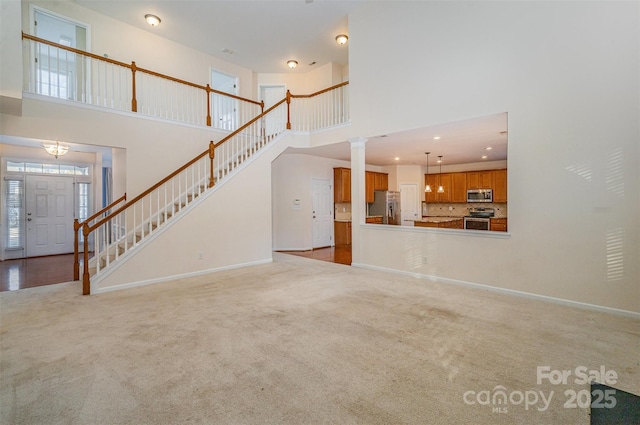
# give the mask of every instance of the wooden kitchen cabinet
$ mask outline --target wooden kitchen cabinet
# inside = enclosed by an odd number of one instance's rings
[[[375,181],[376,176],[374,172],[365,171],[365,187],[366,199],[366,203],[373,203],[374,201]]]
[[[501,169],[499,170],[493,170],[493,201],[500,203],[507,203],[507,169]]]
[[[388,190],[388,174],[384,173],[373,173],[375,178],[375,190]]]
[[[493,174],[491,170],[486,171],[466,172],[467,178],[467,189],[493,189]]]
[[[366,217],[366,223],[373,224],[383,224],[383,220],[381,216],[375,216],[373,217]]]
[[[334,203],[345,202],[351,202],[351,170],[348,168],[334,168]]]
[[[493,231],[499,231],[506,232],[507,230],[507,218],[491,218],[490,221],[490,230]]]
[[[433,203],[438,202],[437,192],[438,182],[438,174],[425,174],[425,186],[428,185],[431,187],[431,192],[425,192],[425,201],[428,203]]]
[[[334,228],[335,246],[347,246],[351,245],[351,237],[352,225],[351,221],[334,221]]]
[[[442,173],[439,177],[440,185],[444,186],[443,187],[444,191],[443,193],[437,193],[438,199],[438,202],[443,202],[447,203],[452,202],[452,173]],[[435,191],[437,192],[437,186]]]
[[[456,203],[466,203],[467,199],[467,178],[466,173],[459,172],[455,173],[451,173],[451,202]]]
[[[431,174],[425,175],[425,184],[431,185],[431,192],[425,192],[425,201],[428,203],[451,202],[452,190],[452,173],[445,173],[441,174]],[[443,186],[444,192],[440,193],[437,192],[439,184]]]

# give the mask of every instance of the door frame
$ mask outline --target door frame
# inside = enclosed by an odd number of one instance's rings
[[[35,229],[29,232],[29,223],[25,222],[25,255],[27,258],[40,256],[64,254],[73,252],[73,220],[76,214],[75,183],[74,176],[64,175],[36,174],[25,174],[25,181],[24,191],[25,201],[25,221],[37,220],[34,216],[30,217],[32,212],[37,211],[37,201],[31,198],[35,195],[31,192],[30,184],[36,179],[48,180],[48,185],[60,181],[64,181],[65,203],[65,217],[64,252],[57,252],[51,249],[51,240],[48,244],[44,254],[35,252],[36,247],[33,245]],[[48,212],[55,208],[55,199],[53,200],[54,204],[50,205],[51,199],[49,199],[47,205]],[[47,216],[47,221],[51,220],[51,216]],[[55,223],[47,222],[48,226]],[[51,234],[48,227],[47,229],[49,235]],[[47,191],[51,192],[50,187]],[[31,201],[35,201],[32,205]]]
[[[315,244],[316,237],[315,236],[315,220],[316,214],[314,209],[314,202],[313,189],[317,182],[321,182],[321,186],[326,186],[331,194],[331,182],[328,178],[323,178],[311,177],[311,206],[313,215],[311,228],[312,232],[311,237],[311,245],[312,249],[330,246],[334,245],[335,241],[333,226],[333,201],[331,196],[327,196],[327,205],[323,205],[322,208],[326,207],[329,212],[331,218],[329,221],[329,239],[328,244],[321,244],[317,246]]]
[[[401,214],[400,221],[401,225],[405,225],[402,215],[403,214],[402,201],[403,200],[402,191],[403,186],[410,186],[415,187],[416,193],[416,203],[414,206],[416,215],[421,213],[421,203],[419,185],[418,183],[399,183],[398,187],[400,195],[400,200]]]

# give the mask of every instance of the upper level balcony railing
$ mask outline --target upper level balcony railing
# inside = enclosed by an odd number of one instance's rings
[[[48,96],[116,110],[136,112],[144,115],[198,125],[204,125],[221,130],[234,131],[264,111],[264,103],[226,93],[210,88],[209,84],[200,85],[138,67],[135,62],[128,64],[56,43],[23,33],[24,54],[24,92]]]

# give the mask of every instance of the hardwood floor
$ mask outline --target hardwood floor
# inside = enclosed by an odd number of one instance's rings
[[[73,254],[59,255],[0,261],[0,291],[10,291],[64,282],[73,281]]]
[[[351,245],[348,246],[320,248],[306,251],[278,251],[280,252],[293,255],[325,261],[349,265],[351,264],[352,258]]]
[[[0,261],[0,291],[10,291],[59,283],[73,281],[73,254],[59,255]],[[307,251],[279,251],[288,254],[325,261],[348,265],[352,263],[351,246],[321,248]]]

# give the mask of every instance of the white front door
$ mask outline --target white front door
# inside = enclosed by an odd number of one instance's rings
[[[402,183],[400,186],[401,210],[401,224],[404,225],[413,226],[413,222],[418,219],[419,215],[418,185],[413,183],[409,184]]]
[[[26,237],[27,257],[60,254],[73,252],[73,222],[74,218],[73,209],[73,177],[44,176],[26,175]]]
[[[332,193],[329,180],[321,179],[312,179],[312,197],[313,221],[312,248],[332,246],[333,213],[332,198]]]

